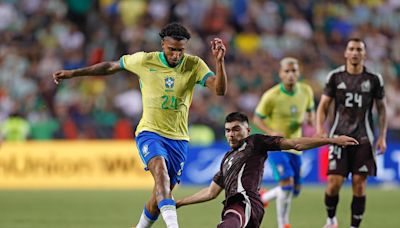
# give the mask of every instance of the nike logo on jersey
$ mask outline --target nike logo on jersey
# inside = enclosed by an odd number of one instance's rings
[[[337,89],[346,89],[347,88],[344,82],[341,82],[337,87]]]
[[[360,168],[359,169],[358,171],[363,172],[368,172],[368,167],[367,169],[366,165],[364,165]]]
[[[149,71],[152,72],[156,72],[157,70],[153,68],[149,68]]]

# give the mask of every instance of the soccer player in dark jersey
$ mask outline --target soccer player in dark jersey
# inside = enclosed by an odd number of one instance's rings
[[[366,192],[366,185],[367,175],[376,176],[375,149],[376,148],[377,153],[384,153],[386,149],[386,132],[387,128],[386,105],[384,94],[384,84],[381,74],[372,73],[363,65],[366,57],[366,50],[365,43],[357,38],[349,39],[344,55],[347,65],[339,67],[328,75],[326,85],[317,110],[317,134],[322,136],[326,135],[324,125],[330,104],[334,101],[334,121],[329,133],[329,137],[333,138],[339,135],[346,134],[358,140],[359,145],[346,148],[334,146],[330,146],[329,151],[328,180],[325,195],[325,203],[328,216],[325,228],[336,228],[338,223],[335,215],[337,206],[339,199],[339,191],[346,177],[352,172],[352,183],[353,197],[351,207],[351,228],[359,227],[365,210]],[[372,116],[371,112],[375,101],[379,117],[379,135],[374,148],[374,134]]]
[[[356,140],[350,137],[345,136],[341,136],[334,138],[300,138],[286,139],[280,136],[270,136],[258,134],[249,136],[250,132],[249,124],[247,116],[241,113],[235,112],[230,114],[226,117],[225,124],[225,135],[232,150],[226,153],[221,163],[219,172],[214,177],[210,186],[192,195],[176,201],[176,207],[208,201],[217,197],[224,188],[225,194],[224,208],[222,212],[222,220],[217,227],[222,228],[250,227],[254,228],[260,226],[264,212],[263,204],[258,193],[263,175],[264,163],[268,156],[267,151],[278,151],[290,149],[303,150],[321,146],[327,144],[334,144],[340,146],[347,146],[359,144]]]

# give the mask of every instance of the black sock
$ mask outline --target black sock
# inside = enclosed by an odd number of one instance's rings
[[[325,202],[327,213],[329,218],[331,218],[335,217],[336,212],[336,208],[339,200],[339,195],[330,196],[325,193]]]
[[[355,227],[359,227],[360,223],[361,223],[363,214],[364,214],[366,202],[366,196],[356,197],[358,196],[353,196],[351,207],[352,214],[351,221],[351,226]]]

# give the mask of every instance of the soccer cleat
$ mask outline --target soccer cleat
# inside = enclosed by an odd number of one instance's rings
[[[285,228],[291,228],[291,225],[290,224],[286,224],[282,227]]]
[[[327,222],[326,223],[323,227],[324,228],[338,228],[338,223],[336,217],[332,218],[327,218]]]
[[[262,199],[264,194],[268,191],[266,188],[262,188],[259,190],[259,194],[261,198],[261,200],[263,203],[264,208],[267,208],[269,204],[269,202],[267,201],[264,202]]]

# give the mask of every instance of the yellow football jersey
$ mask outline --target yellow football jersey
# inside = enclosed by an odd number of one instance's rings
[[[142,96],[143,110],[142,117],[137,127],[136,135],[143,131],[150,131],[171,139],[182,140],[189,140],[188,131],[188,113],[192,100],[195,85],[198,84],[205,86],[206,79],[214,74],[209,68],[203,60],[196,56],[185,54],[179,64],[174,67],[170,67],[167,62],[163,52],[138,52],[131,55],[125,55],[120,58],[120,66],[126,70],[136,74],[139,78],[140,85]]]
[[[313,92],[310,86],[303,83],[297,82],[294,92],[290,92],[285,89],[282,83],[275,86],[265,92],[262,97],[256,109],[255,114],[264,120],[266,125],[273,130],[283,133],[286,138],[292,138],[301,137],[302,133],[302,124],[304,120],[305,113],[314,109],[314,105]]]

